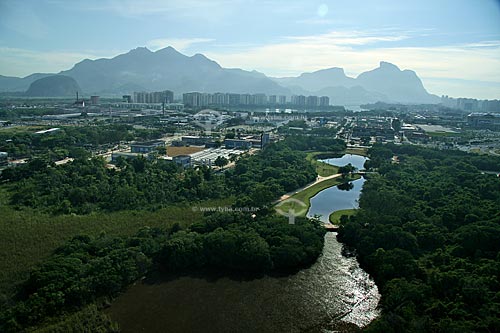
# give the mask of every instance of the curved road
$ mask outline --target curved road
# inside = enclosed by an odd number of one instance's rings
[[[337,173],[339,174],[336,174],[324,177],[318,175],[316,180],[300,188],[282,195],[279,199],[272,203],[275,204],[282,201],[283,201],[287,199],[293,195],[298,193],[310,187],[327,180],[330,179],[336,178],[341,176],[343,174]]]

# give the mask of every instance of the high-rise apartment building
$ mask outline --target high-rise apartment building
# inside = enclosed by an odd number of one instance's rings
[[[308,96],[306,100],[306,105],[309,107],[314,107],[318,106],[319,102],[319,100],[317,96]]]
[[[262,94],[256,94],[252,95],[253,99],[253,105],[260,105],[260,106],[268,104],[267,103],[267,97],[266,95],[261,93]]]
[[[303,95],[293,95],[291,99],[291,104],[295,106],[305,106],[306,104],[306,97]]]
[[[164,90],[166,91],[156,92],[134,92],[134,102],[137,103],[173,103],[174,99],[173,96],[173,92],[169,90]]]

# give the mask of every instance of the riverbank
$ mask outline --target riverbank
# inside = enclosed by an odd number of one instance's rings
[[[156,283],[138,282],[117,298],[104,313],[120,324],[122,333],[135,332],[161,332],[168,328],[168,332],[299,332],[334,331],[341,327],[348,327],[354,330],[365,326],[378,316],[379,312],[377,305],[380,298],[377,287],[360,267],[355,257],[346,257],[342,255],[342,244],[336,240],[335,234],[330,233],[325,236],[324,246],[322,254],[314,264],[290,275],[262,276],[258,278],[241,279],[228,276],[209,277],[196,275],[185,275],[175,276],[167,281]]]
[[[332,165],[318,160],[317,157],[319,155],[326,155],[328,154],[335,155],[335,153],[321,152],[310,152],[312,153],[308,153],[306,159],[315,167],[316,171],[319,176],[324,177],[332,176],[338,173],[338,166]]]
[[[284,212],[288,212],[291,210],[296,212],[297,216],[306,216],[311,204],[310,199],[323,190],[333,186],[339,185],[339,184],[355,180],[360,179],[361,175],[355,174],[342,179],[341,174],[336,174],[328,177],[319,177],[316,181],[302,188],[284,195],[276,202],[276,208]]]
[[[342,209],[344,210],[339,210],[332,212],[329,216],[329,222],[335,225],[339,225],[341,216],[345,215],[350,216],[354,215],[356,213],[356,209]]]
[[[349,147],[345,149],[345,154],[359,155],[364,157],[368,157],[368,149],[364,147]]]

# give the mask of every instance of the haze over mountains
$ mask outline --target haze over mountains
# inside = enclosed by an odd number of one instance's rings
[[[428,93],[416,73],[410,70],[401,70],[395,65],[383,61],[378,68],[361,74],[356,78],[347,77],[342,68],[333,68],[321,70],[311,73],[304,73],[297,77],[279,78],[271,78],[259,72],[225,68],[201,54],[196,54],[190,57],[184,55],[170,47],[153,52],[146,48],[140,47],[110,59],[84,60],[78,63],[72,68],[57,74],[75,79],[76,86],[67,79],[68,88],[61,87],[61,79],[42,82],[42,86],[55,82],[59,85],[58,89],[38,87],[38,91],[46,93],[40,96],[51,96],[58,91],[66,91],[79,86],[85,94],[114,95],[129,94],[135,91],[157,91],[169,89],[176,94],[194,91],[204,92],[263,93],[270,95],[285,95],[290,96],[294,94],[329,96],[332,105],[349,105],[381,101],[388,102],[415,103],[439,103],[439,97]],[[0,76],[0,92],[26,91],[33,82],[54,74],[33,74],[24,78]],[[29,96],[34,96],[32,90]]]

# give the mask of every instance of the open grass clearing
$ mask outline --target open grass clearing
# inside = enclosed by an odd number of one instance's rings
[[[203,206],[208,207],[230,206],[235,198],[205,201],[196,203],[173,205],[154,211],[141,210],[133,211],[122,211],[109,213],[99,212],[86,215],[59,215],[55,216],[41,213],[32,209],[14,210],[8,203],[9,197],[5,188],[0,186],[0,254],[0,300],[11,294],[13,286],[27,278],[27,274],[30,269],[47,257],[58,247],[76,235],[80,234],[96,236],[102,233],[119,236],[132,235],[145,226],[165,228],[177,223],[183,228],[201,219],[203,213],[193,207]]]
[[[354,215],[356,213],[356,209],[343,209],[345,210],[340,210],[332,212],[329,217],[330,224],[331,223],[335,225],[339,225],[341,216],[345,215],[350,216]]]
[[[299,192],[294,194],[287,199],[279,203],[274,207],[284,213],[292,211],[298,216],[306,216],[307,212],[310,207],[310,199],[323,190],[328,188],[345,182],[350,181],[356,180],[362,177],[356,174],[352,176],[344,179],[340,177],[332,178],[325,180],[307,188],[306,188]]]

